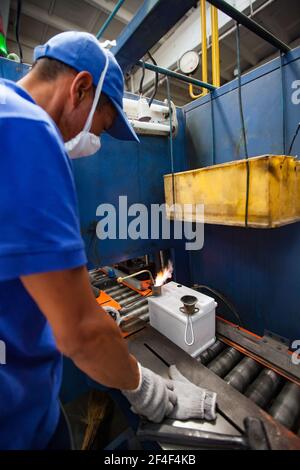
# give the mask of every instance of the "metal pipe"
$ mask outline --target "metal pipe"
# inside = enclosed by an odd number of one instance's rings
[[[99,281],[104,279],[108,279],[108,277],[104,274],[94,274],[90,275],[91,282],[92,281]]]
[[[106,274],[103,273],[96,270],[95,271],[91,271],[89,272],[89,276],[91,280],[97,280],[101,279],[105,277],[107,277]]]
[[[295,425],[298,423],[300,415],[300,387],[297,385],[289,382],[284,385],[282,390],[278,396],[275,400],[269,411],[269,414],[274,417],[275,420],[278,421],[289,429],[293,430]]]
[[[125,290],[121,292],[116,294],[114,293],[113,292],[112,296],[116,301],[123,300],[129,299],[128,298],[136,295],[140,295],[135,292],[135,291],[129,289],[127,290],[129,291]]]
[[[243,355],[235,349],[231,347],[232,348],[228,348],[212,361],[210,363],[208,366],[209,369],[217,375],[222,378],[242,359]]]
[[[117,298],[115,296],[114,299],[122,305],[125,303],[133,302],[141,297],[141,295],[132,291],[131,293],[127,293],[123,294]]]
[[[132,293],[133,295],[125,299],[121,302],[124,307],[132,305],[134,305],[140,300],[145,300],[145,298],[138,293],[135,293],[133,290]]]
[[[246,356],[240,363],[225,376],[224,381],[226,382],[238,391],[243,392],[258,375],[262,368],[261,366],[252,359]]]
[[[98,39],[101,38],[104,32],[107,28],[124,2],[126,1],[124,0],[119,0],[115,7],[100,29],[96,35],[97,40]]]
[[[161,74],[180,80],[186,83],[191,83],[201,88],[204,88],[213,91],[217,88],[213,85],[208,83],[205,83],[199,80],[193,78],[168,69],[145,62],[144,66],[148,70],[160,73]],[[138,60],[137,64],[141,67],[143,67],[143,62]]]
[[[211,12],[212,46],[212,65],[213,81],[213,85],[220,88],[220,58],[219,35],[218,13],[218,9],[211,5]]]
[[[207,33],[206,12],[206,0],[201,0],[201,16],[202,38],[202,81],[204,82],[208,82],[208,62],[207,41]],[[203,95],[206,95],[208,92],[207,88],[203,90]]]
[[[290,47],[267,30],[254,20],[250,18],[232,6],[224,0],[208,0],[210,4],[217,8],[248,29],[278,49],[285,53],[289,52],[291,49]]]
[[[107,294],[111,296],[118,295],[127,291],[127,288],[129,292],[129,289],[124,286],[119,286],[119,285],[117,286],[108,288],[104,290]]]
[[[144,273],[148,273],[153,284],[154,285],[155,283],[151,271],[147,270],[142,270],[140,271],[127,276],[119,277],[117,278],[117,282],[120,283],[128,279],[134,278],[139,275]]]
[[[118,292],[124,292],[130,289],[125,286],[117,284],[117,285],[112,286],[106,289],[105,290],[106,293],[110,295],[111,294]]]
[[[121,316],[121,319],[120,324],[124,323],[135,318],[139,317],[148,313],[148,305],[146,305],[140,307],[125,315]],[[121,312],[122,314],[122,309]]]
[[[206,13],[206,0],[201,0],[200,10],[201,22],[202,47],[201,45],[202,52],[202,81],[208,83],[208,63],[207,40],[207,36]],[[202,93],[197,95],[194,93],[192,84],[189,84],[189,94],[192,99],[197,99],[208,94],[208,90],[204,89]]]
[[[265,408],[273,397],[274,397],[278,389],[282,382],[282,378],[273,371],[269,369],[264,369],[257,378],[248,388],[245,394],[249,399],[253,401],[262,408]]]
[[[122,305],[122,310],[120,311],[124,314],[132,312],[132,311],[141,306],[147,305],[148,304],[147,300],[143,297],[138,300],[133,302],[131,301]]]
[[[229,450],[239,450],[248,448],[248,442],[243,436],[235,436],[209,432],[201,430],[172,426],[164,423],[158,424],[141,422],[137,432],[137,436],[140,441],[149,441],[169,443],[175,445],[193,447],[200,449]]]
[[[97,281],[94,281],[92,284],[96,287],[97,287],[102,290],[104,290],[108,289],[112,287],[112,283],[110,279],[108,278],[104,278]]]

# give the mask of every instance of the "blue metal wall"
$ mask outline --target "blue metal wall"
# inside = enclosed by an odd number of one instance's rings
[[[292,339],[300,339],[300,223],[293,225],[273,230],[248,229],[209,225],[205,226],[205,245],[202,251],[191,254],[190,263],[193,282],[204,284],[216,288],[229,296],[237,306],[247,327],[261,334],[267,329]],[[282,95],[280,61],[278,59],[250,73],[243,78],[243,100],[250,156],[256,156],[266,154],[283,154],[282,109]],[[215,94],[213,102],[215,137],[215,163],[221,163],[243,158],[243,144],[238,102],[237,82],[235,81],[220,88]],[[211,165],[213,161],[213,152],[211,110],[210,97],[205,97],[185,107],[187,143],[188,170]],[[286,132],[288,148],[300,118],[300,106],[292,104],[292,83],[296,80],[300,80],[300,48],[289,54],[285,59],[284,76],[286,99],[287,121]],[[300,154],[300,135],[294,149],[295,154]]]
[[[164,192],[163,175],[169,173],[171,168],[168,137],[140,136],[141,143],[122,142],[114,139],[105,134],[102,139],[102,148],[95,156],[74,161],[74,171],[78,194],[82,232],[86,245],[88,257],[91,264],[98,266],[129,259],[138,256],[154,253],[161,249],[171,248],[175,246],[175,242],[168,240],[105,240],[99,241],[95,235],[95,224],[101,219],[96,216],[96,210],[99,204],[106,203],[112,204],[118,209],[118,196],[128,196],[128,205],[139,203],[145,204],[149,209],[151,204],[164,204]],[[186,167],[185,154],[185,138],[183,116],[182,111],[178,111],[179,124],[180,130],[174,141],[174,155],[176,172]]]
[[[29,69],[29,65],[22,64],[9,60],[2,58],[0,58],[0,78],[3,78],[8,79],[14,81],[20,80],[27,73]]]

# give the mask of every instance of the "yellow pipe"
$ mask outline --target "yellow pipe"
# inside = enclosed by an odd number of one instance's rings
[[[206,18],[206,0],[201,0],[200,15],[201,13],[201,21],[202,43],[202,81],[206,83],[208,82],[208,65],[207,42],[207,28],[206,23],[207,25]],[[193,86],[191,83],[189,86],[189,92],[191,99],[195,99],[199,98],[208,94],[208,90],[204,89],[202,93],[198,95],[194,95]]]
[[[218,14],[218,10],[215,6],[211,6],[211,18],[212,40],[212,65],[213,83],[216,87],[220,87],[220,56],[219,37]]]
[[[206,83],[208,82],[208,63],[207,42],[207,31],[206,10],[206,0],[201,0],[201,17],[202,39],[202,81]],[[209,91],[206,89],[204,89],[202,94],[206,95]]]

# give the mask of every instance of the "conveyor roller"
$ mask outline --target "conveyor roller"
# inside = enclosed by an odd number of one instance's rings
[[[294,429],[299,421],[300,415],[300,387],[293,383],[287,382],[275,400],[269,411],[268,411],[271,416],[285,426],[290,429]]]
[[[204,365],[206,365],[219,355],[226,348],[225,344],[218,340],[216,340],[216,342],[209,348],[201,354],[199,358],[200,362]]]
[[[273,371],[269,369],[264,369],[259,375],[255,381],[250,385],[246,391],[245,395],[259,406],[264,409],[275,395],[279,388],[282,383],[282,378]]]
[[[130,292],[126,292],[116,295],[113,296],[114,300],[115,300],[120,303],[127,301],[127,302],[135,300],[141,297],[140,294],[136,293],[133,291],[128,291]]]
[[[243,392],[252,381],[256,378],[260,371],[261,371],[262,367],[251,358],[246,357],[235,367],[225,376],[224,381],[226,382],[237,390]]]
[[[208,368],[218,376],[223,378],[243,357],[236,349],[232,348],[228,348],[219,355],[208,364]]]
[[[116,285],[118,286],[115,286],[105,289],[105,292],[109,295],[113,297],[114,297],[125,292],[131,291],[129,289],[124,286]]]

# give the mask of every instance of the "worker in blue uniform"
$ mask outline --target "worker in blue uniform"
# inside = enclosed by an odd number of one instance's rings
[[[159,423],[166,415],[179,418],[189,415],[213,419],[215,411],[215,394],[198,389],[190,389],[190,396],[196,396],[194,409],[192,413],[184,402],[187,388],[175,369],[169,373],[172,380],[166,380],[140,365],[129,352],[118,327],[110,315],[97,304],[90,285],[83,242],[80,233],[76,196],[70,158],[78,158],[93,154],[100,149],[100,134],[105,131],[118,139],[139,141],[123,110],[124,79],[120,68],[112,54],[102,48],[94,36],[79,32],[60,33],[34,50],[34,64],[30,72],[16,84],[7,80],[0,80],[0,337],[6,347],[6,362],[0,365],[0,449],[33,449],[62,448],[68,445],[61,440],[63,418],[58,401],[62,369],[61,353],[71,358],[78,367],[97,382],[122,391],[136,412]]]

